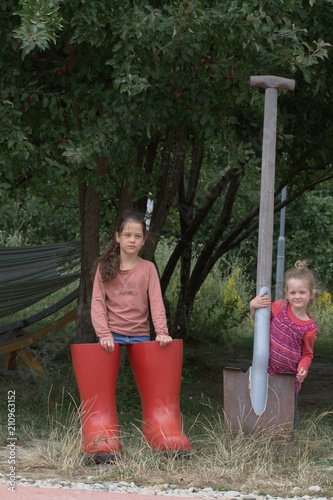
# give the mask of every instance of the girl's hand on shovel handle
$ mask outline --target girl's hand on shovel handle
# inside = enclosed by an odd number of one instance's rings
[[[255,310],[260,308],[264,308],[270,306],[271,302],[271,298],[265,295],[267,294],[266,293],[260,294],[250,301],[250,311],[252,318],[254,318]]]

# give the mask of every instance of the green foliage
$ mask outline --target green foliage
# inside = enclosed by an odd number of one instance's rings
[[[331,258],[333,237],[332,232],[333,223],[332,180],[325,186],[304,194],[286,207],[284,232],[285,240],[285,269],[292,268],[297,260],[305,260],[309,261],[322,289],[326,289],[332,294],[332,262]],[[257,247],[258,243],[256,235],[251,235],[235,252],[245,261],[252,261],[248,267],[248,272],[252,280],[256,280],[256,268],[252,265],[256,260]],[[273,286],[275,282],[275,278],[278,240],[280,231],[280,213],[276,211],[273,240]]]
[[[306,31],[290,21],[291,6],[274,2],[270,6],[256,2],[225,2],[220,6],[197,2],[185,4],[181,2],[165,3],[158,10],[142,1],[134,5],[130,2],[51,2],[21,1],[20,27],[9,26],[22,41],[24,61],[19,63],[17,46],[12,44],[8,33],[6,52],[14,50],[14,59],[9,63],[13,70],[4,90],[20,122],[12,120],[21,135],[15,139],[15,129],[12,134],[22,173],[31,170],[43,171],[50,177],[61,176],[65,168],[72,170],[85,166],[87,179],[99,182],[94,172],[96,155],[102,154],[113,161],[112,178],[104,175],[103,186],[108,190],[123,177],[144,187],[147,183],[142,171],[134,171],[128,165],[137,142],[146,142],[155,134],[181,121],[188,124],[209,141],[216,134],[223,134],[230,145],[234,133],[229,126],[239,124],[240,105],[244,113],[249,101],[247,85],[248,76],[259,64],[263,73],[269,67],[282,68],[289,74],[298,69],[306,70],[326,55],[326,46],[306,41]],[[15,164],[4,150],[3,160],[11,173]],[[305,42],[310,50],[298,62],[296,52],[303,50]],[[78,105],[78,123],[73,115],[74,102]],[[51,40],[55,44],[53,48],[45,49]],[[8,137],[7,124],[2,137]],[[23,167],[22,154],[28,164]],[[38,35],[31,35],[32,26]],[[66,146],[59,146],[63,139]],[[53,38],[56,30],[58,39]]]
[[[68,187],[67,194],[67,199],[56,198],[55,192],[56,188],[51,182],[43,186],[43,191],[39,193],[33,194],[29,191],[13,200],[6,192],[0,193],[1,206],[0,209],[0,244],[4,246],[13,246],[34,245],[52,242],[74,241],[79,239],[79,213],[76,200],[73,195],[70,184]]]
[[[332,327],[333,311],[333,306],[332,297],[329,292],[325,291],[317,299],[312,310],[310,312],[313,316],[316,322],[320,336],[329,336],[333,337]]]
[[[211,344],[215,343],[225,345],[231,350],[238,343],[241,336],[244,335],[244,331],[248,331],[252,323],[249,318],[249,305],[251,289],[252,284],[247,280],[246,271],[240,262],[236,260],[230,264],[222,260],[206,280],[196,297],[194,308],[191,318],[192,331],[190,336],[200,342],[204,339],[205,343]]]
[[[312,262],[313,268],[322,286],[332,292],[333,280],[333,265],[331,257],[333,249],[333,201],[332,186],[328,185],[326,189],[322,189],[306,193],[286,208],[286,267],[292,267],[297,260],[302,259],[307,259]]]
[[[288,76],[299,69],[311,73],[311,67],[327,55],[326,44],[306,41],[306,29],[297,27],[290,19],[291,7],[275,1],[270,6],[253,2],[225,2],[220,6],[210,7],[199,2],[187,3],[180,2],[164,3],[158,10],[142,1],[136,4],[112,2],[60,2],[55,0],[50,2],[25,0],[21,2],[21,25],[13,31],[21,41],[25,59],[21,68],[19,81],[15,78],[21,102],[30,96],[35,101],[29,106],[30,124],[43,143],[62,133],[68,141],[64,158],[93,167],[93,155],[100,151],[111,158],[116,146],[118,162],[123,148],[127,162],[131,149],[131,141],[146,140],[158,131],[164,131],[166,127],[182,121],[188,123],[207,139],[227,128],[239,116],[229,98],[231,94],[238,107],[248,102],[247,79],[259,64],[263,73],[273,66],[276,71],[283,70]],[[80,104],[80,135],[75,134],[73,128],[72,106],[77,100]],[[40,117],[47,113],[48,120],[56,121],[58,132]],[[45,152],[52,163],[60,161],[49,148]],[[51,40],[55,44],[54,48],[45,50]],[[128,142],[127,146],[121,141],[125,135]],[[40,120],[36,127],[37,109]]]
[[[56,44],[56,32],[62,28],[62,17],[60,11],[60,3],[64,0],[20,0],[21,10],[15,13],[21,17],[21,23],[20,27],[14,30],[14,36],[21,40],[22,60],[30,52],[37,47],[41,50],[48,48],[51,42]]]

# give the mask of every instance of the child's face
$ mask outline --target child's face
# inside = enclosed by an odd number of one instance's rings
[[[128,222],[125,226],[123,230],[120,234],[116,233],[116,241],[119,243],[121,251],[122,252],[128,255],[137,255],[141,249],[144,244],[145,240],[141,224],[134,222]]]
[[[305,311],[306,308],[309,302],[313,297],[313,295],[310,290],[309,285],[306,280],[297,279],[293,278],[288,280],[286,288],[286,298],[289,302],[294,310],[301,311]]]

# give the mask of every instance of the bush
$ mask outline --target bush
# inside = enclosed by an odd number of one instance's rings
[[[222,273],[217,266],[206,280],[196,297],[194,308],[191,319],[191,332],[194,338],[199,339],[205,339],[205,342],[212,343],[227,344],[231,349],[238,338],[250,329],[252,322],[249,316],[249,304],[252,285],[248,280],[242,263],[237,260],[227,266],[226,270]]]
[[[312,310],[310,311],[314,318],[318,327],[319,334],[327,336],[329,335],[333,336],[333,330],[332,326],[333,322],[333,307],[332,298],[331,294],[326,291],[320,296],[319,296]]]

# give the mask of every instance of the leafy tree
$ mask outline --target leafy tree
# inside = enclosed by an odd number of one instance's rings
[[[177,265],[181,263],[179,303],[174,324],[180,336],[185,335],[187,322],[198,290],[219,258],[253,234],[257,228],[263,95],[261,90],[248,88],[248,77],[255,74],[276,74],[297,79],[296,95],[280,94],[279,155],[277,170],[277,193],[288,183],[288,203],[311,187],[331,178],[331,120],[321,131],[321,144],[312,133],[322,125],[321,116],[330,114],[330,44],[332,16],[330,0],[294,1],[238,1],[144,2],[93,0],[86,2],[79,0],[8,0],[0,6],[2,31],[5,35],[1,50],[2,84],[0,160],[2,164],[1,190],[17,190],[27,183],[57,186],[57,199],[65,198],[64,179],[77,182],[82,244],[82,268],[79,305],[78,332],[80,341],[91,341],[94,337],[90,321],[89,307],[91,292],[90,268],[99,251],[98,239],[101,202],[107,197],[109,210],[118,211],[129,205],[145,210],[149,198],[155,201],[150,223],[153,238],[146,249],[146,257],[152,259],[163,229],[172,228],[178,242],[161,278],[164,292]],[[199,240],[202,245],[194,260],[193,249]]]
[[[309,260],[312,264],[322,286],[332,292],[333,276],[332,269],[333,265],[331,257],[332,253],[333,235],[333,187],[332,184],[324,189],[307,192],[289,206],[286,210],[286,260],[289,266],[293,265],[295,261],[301,258]]]

